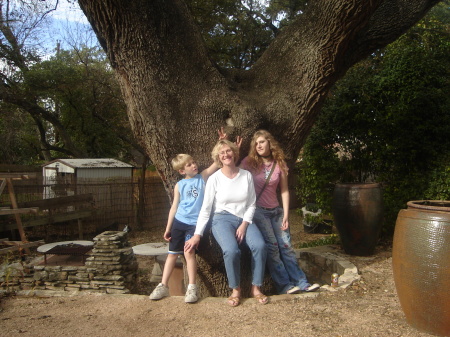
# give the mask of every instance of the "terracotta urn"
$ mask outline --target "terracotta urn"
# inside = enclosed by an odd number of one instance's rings
[[[392,259],[395,285],[402,309],[405,314],[407,322],[412,326],[420,330],[433,334],[443,336],[450,336],[450,201],[443,201],[423,200],[421,201],[411,201],[407,203],[408,208],[400,211],[397,218],[394,235]]]

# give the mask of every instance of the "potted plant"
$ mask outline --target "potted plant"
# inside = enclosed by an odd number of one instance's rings
[[[302,221],[305,233],[317,233],[318,226],[321,220],[320,219],[322,211],[316,204],[311,203],[307,203],[304,207],[301,208],[299,212],[302,217]]]
[[[318,205],[313,203],[308,203],[298,211],[300,215],[301,215],[303,219],[302,221],[305,233],[312,233],[314,234],[319,233],[324,234],[331,233],[331,224],[325,218],[324,220],[324,215]]]
[[[297,174],[297,179],[296,193],[300,202],[304,206],[296,211],[303,217],[303,224],[305,233],[331,233],[333,223],[331,213],[332,190],[335,185],[330,182],[335,180],[335,173],[318,175],[316,171],[311,167],[313,160],[304,161],[300,160],[295,167]],[[328,172],[331,172],[334,166],[333,162],[329,162],[329,168]]]

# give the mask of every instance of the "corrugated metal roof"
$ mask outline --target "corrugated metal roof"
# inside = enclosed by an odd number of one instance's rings
[[[133,166],[115,159],[107,158],[101,158],[99,159],[58,159],[44,165],[45,166],[52,163],[59,162],[71,167],[76,168],[115,168],[113,167],[122,168],[132,168]]]

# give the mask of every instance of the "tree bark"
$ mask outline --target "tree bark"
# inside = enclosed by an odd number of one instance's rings
[[[438,0],[374,0],[370,1],[330,0],[317,0],[308,5],[306,12],[280,33],[254,67],[247,71],[234,71],[219,69],[209,59],[203,41],[183,0],[160,0],[148,1],[106,0],[98,1],[80,0],[79,4],[88,18],[119,77],[133,131],[158,169],[170,194],[177,177],[169,162],[175,154],[182,152],[194,154],[202,165],[210,164],[210,150],[216,139],[215,129],[229,123],[231,132],[245,136],[247,140],[256,129],[263,128],[270,130],[283,145],[291,162],[296,158],[318,114],[329,89],[351,66],[377,49],[393,41],[427,13]]]
[[[393,41],[420,19],[439,0],[376,0],[366,1],[344,0],[316,0],[309,3],[305,12],[279,34],[252,69],[244,71],[219,69],[209,58],[198,28],[195,25],[186,4],[181,0],[103,0],[99,1],[79,0],[79,4],[93,27],[119,78],[133,132],[155,165],[170,196],[178,177],[171,167],[170,161],[178,153],[192,153],[202,166],[210,165],[210,151],[216,139],[216,130],[226,124],[232,137],[238,134],[244,136],[242,156],[248,151],[248,143],[253,132],[261,128],[269,130],[282,144],[290,164],[294,162],[311,129],[330,88],[351,66],[377,49]],[[210,277],[216,295],[224,295],[226,289],[222,281],[212,282],[216,277]],[[207,269],[201,266],[200,273]],[[212,262],[206,262],[212,269]]]

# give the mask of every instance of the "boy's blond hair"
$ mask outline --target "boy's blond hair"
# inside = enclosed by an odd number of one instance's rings
[[[185,166],[189,161],[193,160],[193,158],[191,155],[187,154],[179,154],[174,158],[173,158],[171,163],[174,170],[179,171],[179,170],[183,170]]]

